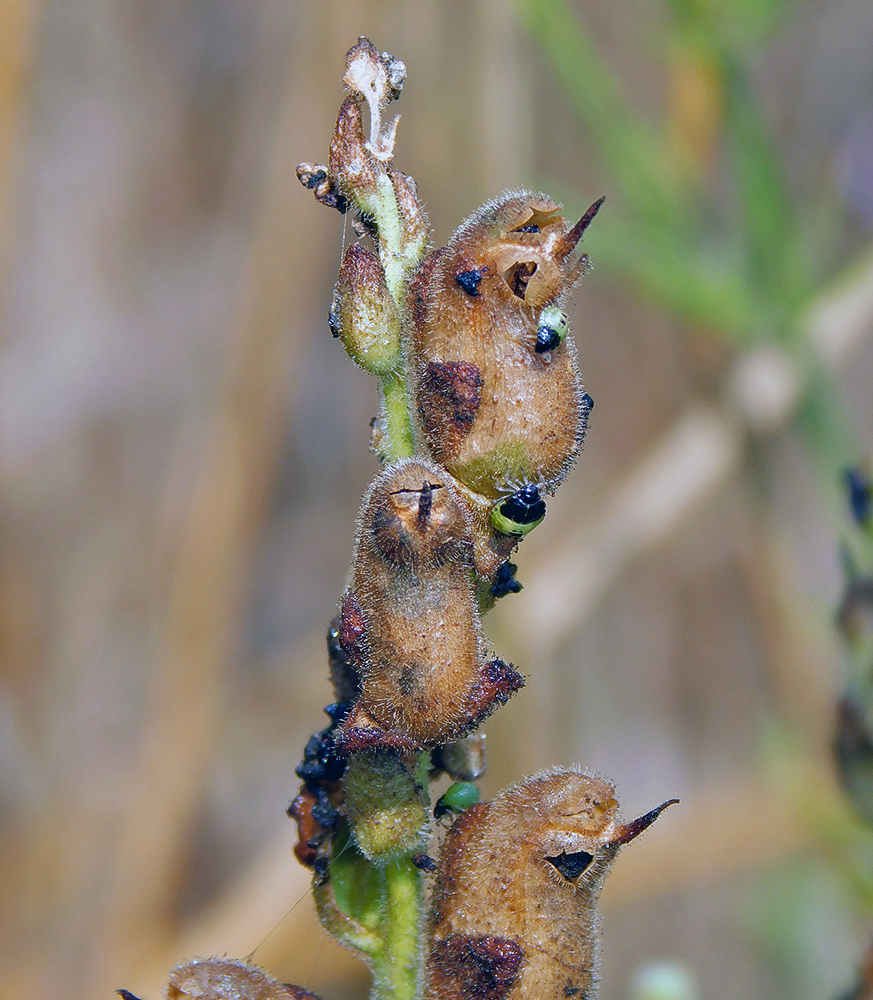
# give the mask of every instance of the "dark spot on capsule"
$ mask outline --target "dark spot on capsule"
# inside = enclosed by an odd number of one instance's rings
[[[417,869],[427,872],[431,872],[435,871],[437,866],[435,860],[427,854],[412,855],[412,861]]]
[[[469,433],[480,406],[483,381],[480,370],[475,364],[465,361],[434,362],[429,362],[422,375],[417,394],[417,410],[422,427],[435,460],[442,462],[454,454]]]
[[[493,936],[468,936],[455,934],[441,940],[434,941],[428,963],[428,968],[435,994],[444,1000],[502,1000],[517,983],[524,962],[521,944],[515,940]]]
[[[849,467],[844,472],[844,480],[850,509],[853,517],[858,525],[864,527],[869,522],[871,511],[871,500],[873,500],[873,488],[869,479],[861,471],[858,467]]]
[[[583,851],[570,854],[562,854],[555,857],[547,857],[545,860],[552,864],[561,875],[568,881],[574,881],[589,867],[593,860],[593,854]]]
[[[491,590],[492,595],[496,598],[500,598],[510,594],[518,593],[523,589],[521,583],[515,579],[515,574],[518,568],[516,564],[506,561],[499,566],[494,578]]]
[[[526,525],[539,520],[545,516],[546,506],[540,495],[538,488],[533,485],[529,485],[510,496],[500,507],[500,513],[508,520],[520,525]]]
[[[564,986],[564,996],[569,997],[574,996],[580,992],[580,988],[570,985]]]
[[[484,269],[473,269],[475,270],[465,271],[456,275],[456,281],[465,293],[472,297],[478,297],[479,293],[479,286],[485,273]]]

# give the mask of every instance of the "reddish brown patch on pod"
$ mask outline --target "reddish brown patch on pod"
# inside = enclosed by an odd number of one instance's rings
[[[364,662],[365,656],[366,621],[361,607],[351,594],[346,593],[342,600],[339,638],[342,648],[351,662],[357,666]]]
[[[513,694],[525,685],[524,677],[510,664],[496,658],[486,663],[471,692],[469,704],[471,715],[480,720],[492,712],[497,705],[505,704]]]
[[[477,365],[464,361],[430,362],[426,367],[419,384],[417,402],[419,419],[427,437],[436,444],[432,454],[437,461],[442,461],[445,453],[453,454],[472,426],[481,401],[482,378]]]
[[[514,940],[490,936],[468,936],[454,935],[435,944],[429,966],[432,988],[440,1000],[503,1000],[517,981],[523,959],[521,946]]]

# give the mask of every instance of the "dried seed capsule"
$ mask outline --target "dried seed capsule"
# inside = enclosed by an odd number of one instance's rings
[[[509,665],[487,656],[479,619],[473,575],[473,546],[466,512],[445,471],[429,463],[407,459],[388,468],[374,482],[364,500],[358,526],[351,584],[343,599],[340,639],[360,678],[361,695],[339,731],[337,741],[346,753],[379,746],[408,750],[437,745],[464,735],[523,684],[523,678]]]
[[[470,995],[485,1000],[517,1000],[534,997],[592,997],[597,974],[596,901],[604,879],[620,847],[642,833],[669,803],[665,803],[631,823],[620,824],[613,786],[578,769],[542,772],[502,792],[495,800],[466,809],[452,827],[441,852],[431,918],[431,949],[427,969],[426,1000],[466,1000]]]
[[[585,433],[588,412],[566,318],[557,303],[588,266],[586,255],[570,256],[603,200],[595,203],[574,227],[560,213],[560,206],[545,196],[522,191],[509,193],[485,205],[464,222],[446,246],[428,257],[410,284],[411,381],[419,432],[432,457],[443,465],[463,484],[493,500],[526,484],[554,487],[562,480],[578,451]]]
[[[316,996],[303,988],[279,982],[258,967],[246,961],[219,957],[213,957],[180,964],[172,970],[166,992],[166,1000],[319,1000]],[[123,1000],[138,1000],[129,990],[116,991]]]

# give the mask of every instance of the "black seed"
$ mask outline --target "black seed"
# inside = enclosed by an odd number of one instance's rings
[[[545,516],[546,506],[536,486],[529,485],[511,496],[500,505],[500,513],[509,520],[517,524],[524,525],[537,521]]]
[[[425,481],[420,492],[419,503],[417,514],[417,524],[423,530],[426,528],[432,507],[432,501],[433,487],[429,482]]]
[[[343,721],[350,711],[351,705],[348,703],[340,702],[325,706],[323,710],[331,719],[335,723],[339,723]]]
[[[593,855],[584,851],[570,854],[564,854],[554,857],[547,857],[546,860],[554,866],[565,879],[572,882],[579,877],[589,866],[593,860]]]
[[[592,397],[587,393],[583,393],[582,398],[582,404],[586,409],[589,414],[594,408],[594,401]]]
[[[513,232],[524,233],[540,233],[540,227],[535,224],[526,224],[516,228]]]
[[[330,829],[335,828],[338,824],[340,817],[338,810],[332,805],[324,789],[320,789],[316,794],[317,798],[316,802],[312,807],[311,812],[313,819],[321,826]]]
[[[472,297],[476,297],[480,294],[478,289],[484,274],[483,270],[476,270],[472,270],[459,273],[456,277],[456,281],[466,294]]]
[[[517,565],[508,561],[506,561],[499,566],[494,578],[491,590],[492,595],[496,598],[500,598],[512,593],[519,593],[522,589],[522,584],[515,579],[515,574],[517,570]]]

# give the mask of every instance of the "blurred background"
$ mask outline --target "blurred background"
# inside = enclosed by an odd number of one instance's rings
[[[0,995],[107,999],[118,986],[157,999],[170,966],[198,954],[254,955],[271,972],[335,1000],[366,996],[365,970],[320,931],[292,852],[296,830],[283,814],[299,783],[292,771],[330,698],[323,637],[345,583],[358,500],[377,467],[366,447],[377,388],[330,337],[325,317],[348,227],[297,184],[296,163],[325,160],[341,93],[344,54],[361,33],[408,64],[395,164],[415,177],[440,245],[471,210],[506,186],[544,188],[577,216],[601,193],[608,201],[584,239],[595,265],[569,308],[587,389],[597,401],[583,455],[517,560],[524,591],[503,601],[484,623],[494,649],[529,675],[528,687],[490,721],[485,795],[548,764],[580,762],[615,780],[628,817],[676,795],[683,801],[620,858],[604,892],[603,1000],[640,996],[650,963],[669,959],[697,997],[833,1000],[851,986],[873,927],[873,839],[840,794],[831,757],[836,704],[853,666],[833,623],[844,585],[839,550],[852,541],[839,475],[873,449],[873,9],[868,0],[444,0],[418,4],[376,0],[6,0],[0,11]]]

